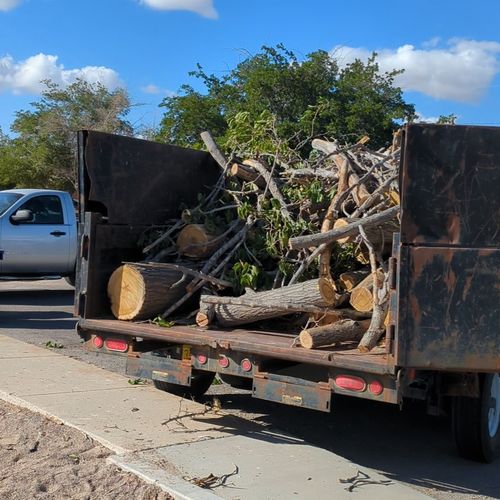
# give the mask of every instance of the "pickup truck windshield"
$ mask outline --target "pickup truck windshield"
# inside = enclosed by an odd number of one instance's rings
[[[20,198],[24,195],[17,193],[0,193],[0,215],[1,215]]]

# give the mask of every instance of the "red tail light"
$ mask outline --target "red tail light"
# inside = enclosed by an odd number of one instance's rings
[[[207,363],[208,359],[206,355],[202,354],[198,354],[196,357],[197,361],[201,364],[203,365]]]
[[[383,392],[384,388],[381,382],[377,380],[373,380],[375,381],[370,382],[369,387],[370,392],[375,395],[379,395]]]
[[[340,388],[356,392],[363,392],[366,388],[366,382],[362,378],[348,375],[340,375],[335,378],[335,384]]]
[[[103,339],[102,338],[98,336],[94,336],[92,342],[94,346],[95,347],[99,349],[103,347],[104,343]]]
[[[243,371],[248,372],[250,372],[252,369],[252,363],[249,359],[245,358],[241,361],[240,365]]]
[[[109,351],[126,352],[128,349],[128,342],[124,340],[118,339],[113,339],[109,338],[111,339],[106,339],[104,342],[106,349],[111,350]]]
[[[218,361],[219,365],[223,368],[227,368],[229,366],[230,362],[229,358],[228,357],[224,355],[220,355]]]

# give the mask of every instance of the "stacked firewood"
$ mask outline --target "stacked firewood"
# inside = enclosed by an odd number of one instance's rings
[[[317,348],[345,342],[356,342],[360,351],[367,352],[374,348],[383,336],[389,303],[388,262],[392,249],[393,234],[399,231],[399,208],[398,175],[400,134],[395,134],[393,144],[384,150],[371,151],[367,136],[352,145],[341,145],[335,141],[312,139],[310,156],[307,160],[292,155],[286,158],[279,155],[246,155],[240,151],[227,160],[208,133],[201,134],[207,148],[222,169],[220,179],[207,196],[201,197],[198,205],[184,210],[180,218],[161,228],[151,228],[141,239],[145,261],[124,264],[115,270],[107,285],[112,312],[120,320],[147,320],[157,317],[172,319],[173,315],[195,316],[197,325],[203,327],[217,326],[228,328],[293,315],[299,328],[296,342],[305,348]],[[258,272],[268,278],[262,286],[247,287],[242,295],[229,274],[243,254],[252,259]],[[341,247],[349,254],[352,269],[338,274],[331,269],[332,257]],[[250,243],[260,239],[272,241],[267,255],[255,255]],[[313,186],[320,192],[316,199],[297,197],[304,186],[306,194]]]

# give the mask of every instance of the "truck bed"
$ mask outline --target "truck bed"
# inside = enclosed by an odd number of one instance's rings
[[[122,335],[147,339],[164,341],[177,344],[185,344],[229,348],[245,353],[310,364],[356,370],[379,374],[395,374],[395,366],[393,357],[385,353],[384,348],[376,348],[371,352],[367,354],[360,353],[354,346],[331,347],[322,349],[309,350],[301,347],[292,347],[294,336],[282,333],[242,329],[222,330],[208,330],[196,327],[186,326],[174,326],[170,328],[164,328],[153,324],[143,323],[135,323],[117,320],[81,319],[77,328],[96,334],[102,333]]]

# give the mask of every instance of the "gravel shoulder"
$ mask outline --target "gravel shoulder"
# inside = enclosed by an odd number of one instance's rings
[[[106,464],[106,458],[112,453],[82,433],[37,414],[0,401],[0,498],[7,500],[24,500],[28,498],[85,500],[98,498],[102,500],[113,499],[170,500],[172,497],[155,486],[145,483],[133,474],[126,473],[114,466]]]

